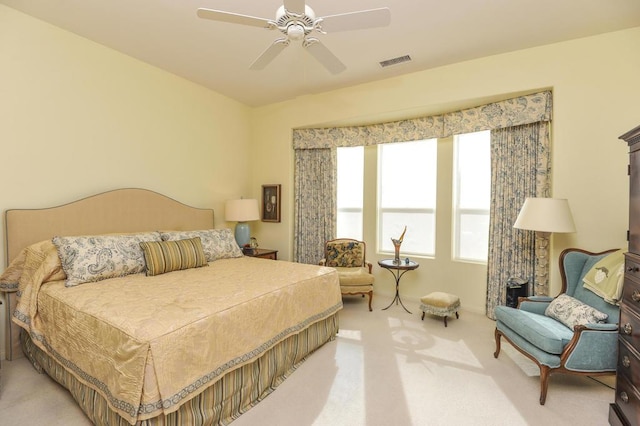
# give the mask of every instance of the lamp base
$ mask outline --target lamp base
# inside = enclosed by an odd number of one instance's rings
[[[236,241],[240,248],[247,244],[249,244],[250,240],[250,229],[248,223],[244,222],[239,222],[236,224],[234,236]]]

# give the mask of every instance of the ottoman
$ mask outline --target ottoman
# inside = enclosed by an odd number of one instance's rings
[[[423,312],[422,317],[423,321],[426,313],[444,317],[444,324],[447,328],[447,317],[455,314],[456,318],[459,318],[458,311],[460,304],[460,298],[455,295],[443,292],[433,292],[421,298],[421,303],[420,308]]]

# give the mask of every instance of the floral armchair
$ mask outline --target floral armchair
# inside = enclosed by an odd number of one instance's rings
[[[618,306],[605,302],[603,297],[587,289],[583,283],[585,277],[600,265],[616,249],[598,253],[593,253],[578,249],[571,248],[563,251],[559,258],[562,283],[561,294],[557,297],[535,296],[520,299],[518,308],[499,306],[495,308],[496,324],[495,335],[496,349],[493,357],[498,358],[500,351],[500,340],[502,336],[519,351],[537,364],[540,370],[540,405],[545,404],[549,377],[553,373],[561,373],[593,376],[615,374],[617,359],[618,324],[620,315]]]
[[[319,263],[321,265],[335,268],[338,272],[341,291],[342,295],[369,295],[369,311],[372,311],[372,302],[374,277],[371,273],[372,269],[372,264],[366,261],[366,246],[365,242],[352,239],[341,238],[328,241],[325,244],[324,257]]]

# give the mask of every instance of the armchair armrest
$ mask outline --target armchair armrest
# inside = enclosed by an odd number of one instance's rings
[[[577,371],[615,371],[617,362],[618,327],[617,324],[589,324],[587,325],[578,325],[574,327],[574,335],[563,351],[561,358],[561,362],[567,369]]]
[[[555,298],[548,296],[529,296],[523,299],[533,302],[550,302]]]
[[[587,330],[600,331],[616,331],[617,333],[619,325],[616,323],[594,323],[592,324],[588,324],[584,326],[576,326],[576,328],[581,327],[582,327]],[[574,331],[578,331],[575,329],[574,327]]]
[[[544,315],[545,311],[549,304],[553,299],[552,297],[544,296],[532,296],[525,298],[520,298],[518,308],[525,311],[535,313],[540,315]]]
[[[364,266],[368,268],[368,273],[371,274],[372,272],[372,266],[373,266],[371,262],[365,261]]]

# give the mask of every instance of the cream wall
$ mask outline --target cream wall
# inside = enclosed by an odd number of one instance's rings
[[[554,295],[560,289],[557,259],[561,249],[574,246],[596,251],[626,246],[628,191],[626,145],[616,138],[640,123],[640,107],[638,103],[640,63],[640,28],[489,57],[326,93],[306,96],[290,101],[258,108],[252,111],[252,150],[253,188],[263,183],[283,183],[283,219],[280,224],[258,223],[256,229],[261,246],[279,248],[281,258],[291,258],[293,239],[293,152],[291,148],[292,128],[377,122],[449,111],[519,94],[544,89],[552,89],[554,93],[554,120],[552,126],[552,161],[553,173],[552,196],[570,199],[578,233],[553,236],[551,288]],[[419,259],[421,267],[403,277],[401,288],[402,297],[415,300],[430,291],[442,290],[460,294],[465,309],[484,313],[486,286],[486,266],[450,261],[450,198],[438,193],[438,201],[446,204],[438,206],[437,255],[435,259]],[[380,308],[390,301],[394,288],[390,275],[376,266],[375,300]],[[451,141],[439,143],[439,159],[451,156]],[[450,179],[451,169],[445,164],[439,164],[439,179]],[[370,227],[364,231],[370,247],[374,247],[375,231]],[[370,250],[370,257],[374,262],[383,257]],[[413,182],[417,191],[421,182]],[[365,209],[375,209],[375,205],[367,205]]]
[[[249,177],[237,171],[246,169],[246,158],[249,152],[249,107],[146,64],[0,5],[0,159],[0,210],[11,208],[35,208],[59,204],[102,191],[123,187],[140,187],[157,191],[194,206],[215,209],[217,227],[224,227],[223,201],[249,193]],[[4,316],[0,328],[0,340],[3,344]],[[0,253],[3,265],[5,257],[3,243]],[[4,226],[0,232],[4,241]]]

